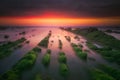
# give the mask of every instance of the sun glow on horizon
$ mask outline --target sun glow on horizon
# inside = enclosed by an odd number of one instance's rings
[[[80,25],[84,26],[85,24],[86,26],[89,25],[87,26],[91,25],[95,25],[108,24],[112,25],[117,24],[120,24],[119,21],[120,23],[120,19],[119,18],[115,19],[117,18],[113,19],[114,18],[50,18],[52,17],[48,18],[45,18],[41,17],[43,18],[35,17],[12,17],[14,18],[10,17],[3,17],[1,18],[0,19],[0,25],[21,25],[25,26],[23,25],[27,26],[25,25],[38,26],[43,26],[41,25],[46,26],[52,25],[55,26],[53,25],[58,26],[62,26],[66,25],[71,26],[69,25],[75,26]]]

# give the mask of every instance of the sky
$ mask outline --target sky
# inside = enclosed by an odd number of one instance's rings
[[[0,0],[0,25],[39,25],[37,26],[42,25],[120,25],[120,0]]]

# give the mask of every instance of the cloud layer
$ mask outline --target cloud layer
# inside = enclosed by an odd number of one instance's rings
[[[38,16],[42,14],[47,11],[58,12],[58,13],[61,12],[65,13],[70,14],[77,17],[120,17],[120,0],[0,0],[0,16]]]

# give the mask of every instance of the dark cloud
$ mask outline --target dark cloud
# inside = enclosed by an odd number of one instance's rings
[[[76,16],[80,16],[81,18],[81,16],[85,17],[83,16],[96,17],[111,17],[120,16],[120,0],[0,0],[0,16],[26,16],[26,15],[30,16],[34,16],[42,14],[45,11],[57,11],[61,12],[70,13],[72,15],[73,12],[74,14],[75,12]]]

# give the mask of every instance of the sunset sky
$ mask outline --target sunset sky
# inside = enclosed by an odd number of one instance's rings
[[[120,25],[120,0],[0,0],[0,25],[19,25],[24,26],[26,25],[35,26],[33,25],[37,26],[46,25],[44,26],[55,25],[59,26],[64,25],[79,25],[83,26],[98,25]]]

